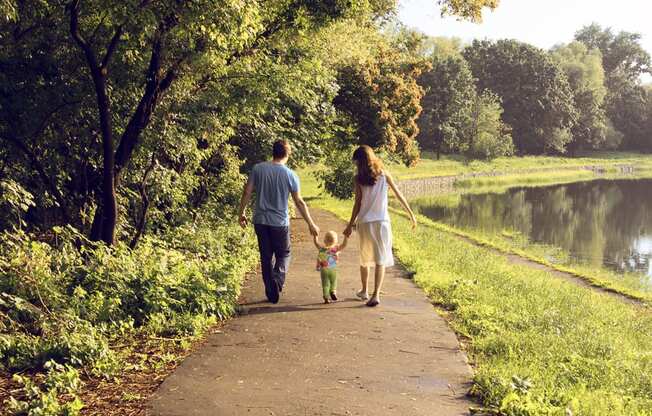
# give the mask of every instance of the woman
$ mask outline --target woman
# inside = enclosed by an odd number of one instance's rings
[[[380,295],[386,267],[394,266],[392,248],[392,237],[391,226],[388,211],[388,186],[392,190],[409,215],[412,222],[412,229],[416,228],[417,223],[413,212],[402,194],[397,188],[392,178],[387,171],[383,170],[382,162],[374,153],[371,147],[364,145],[356,149],[352,158],[357,168],[357,174],[355,178],[355,202],[349,223],[344,231],[345,236],[350,236],[353,226],[357,223],[360,251],[360,269],[362,289],[356,294],[361,300],[368,300],[366,305],[372,307],[377,306],[380,302]],[[373,294],[370,299],[368,293],[368,278],[371,266],[375,266],[375,285]]]

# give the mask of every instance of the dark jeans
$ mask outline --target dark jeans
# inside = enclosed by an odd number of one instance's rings
[[[277,303],[279,299],[279,292],[282,291],[290,261],[290,240],[289,227],[281,227],[258,224],[254,224],[255,231],[257,236],[261,261],[261,266],[263,281],[265,285],[266,293],[268,300],[273,303]]]

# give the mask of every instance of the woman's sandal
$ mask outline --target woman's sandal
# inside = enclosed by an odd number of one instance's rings
[[[361,300],[368,300],[369,298],[368,293],[366,292],[360,291],[356,293],[356,296]]]
[[[379,305],[380,303],[380,301],[376,298],[371,298],[366,304],[366,306],[370,307],[374,307]]]

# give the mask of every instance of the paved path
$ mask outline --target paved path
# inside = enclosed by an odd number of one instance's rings
[[[171,416],[214,415],[224,416],[291,415],[430,415],[465,415],[472,404],[465,396],[470,384],[471,372],[454,334],[443,319],[437,315],[421,290],[402,276],[405,272],[398,267],[388,270],[381,307],[369,308],[352,298],[359,286],[357,241],[355,235],[341,258],[339,273],[339,303],[322,305],[319,274],[313,270],[316,252],[303,221],[293,221],[293,260],[280,303],[275,306],[265,302],[260,277],[250,280],[244,290],[241,316],[228,322],[220,332],[209,335],[204,345],[187,359],[161,386],[151,402],[150,415]],[[314,211],[315,219],[323,231],[331,229],[341,232],[344,224],[328,212]]]

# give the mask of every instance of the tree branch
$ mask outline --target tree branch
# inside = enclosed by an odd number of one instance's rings
[[[102,61],[101,67],[103,71],[106,71],[111,58],[116,49],[121,37],[123,30],[122,24],[121,26],[118,26],[112,38],[108,47],[105,55]]]
[[[90,67],[91,67],[91,71],[99,71],[99,66],[97,62],[97,59],[91,47],[82,36],[79,31],[79,8],[80,0],[73,0],[68,6],[71,15],[70,20],[70,33],[75,41],[83,51]]]

